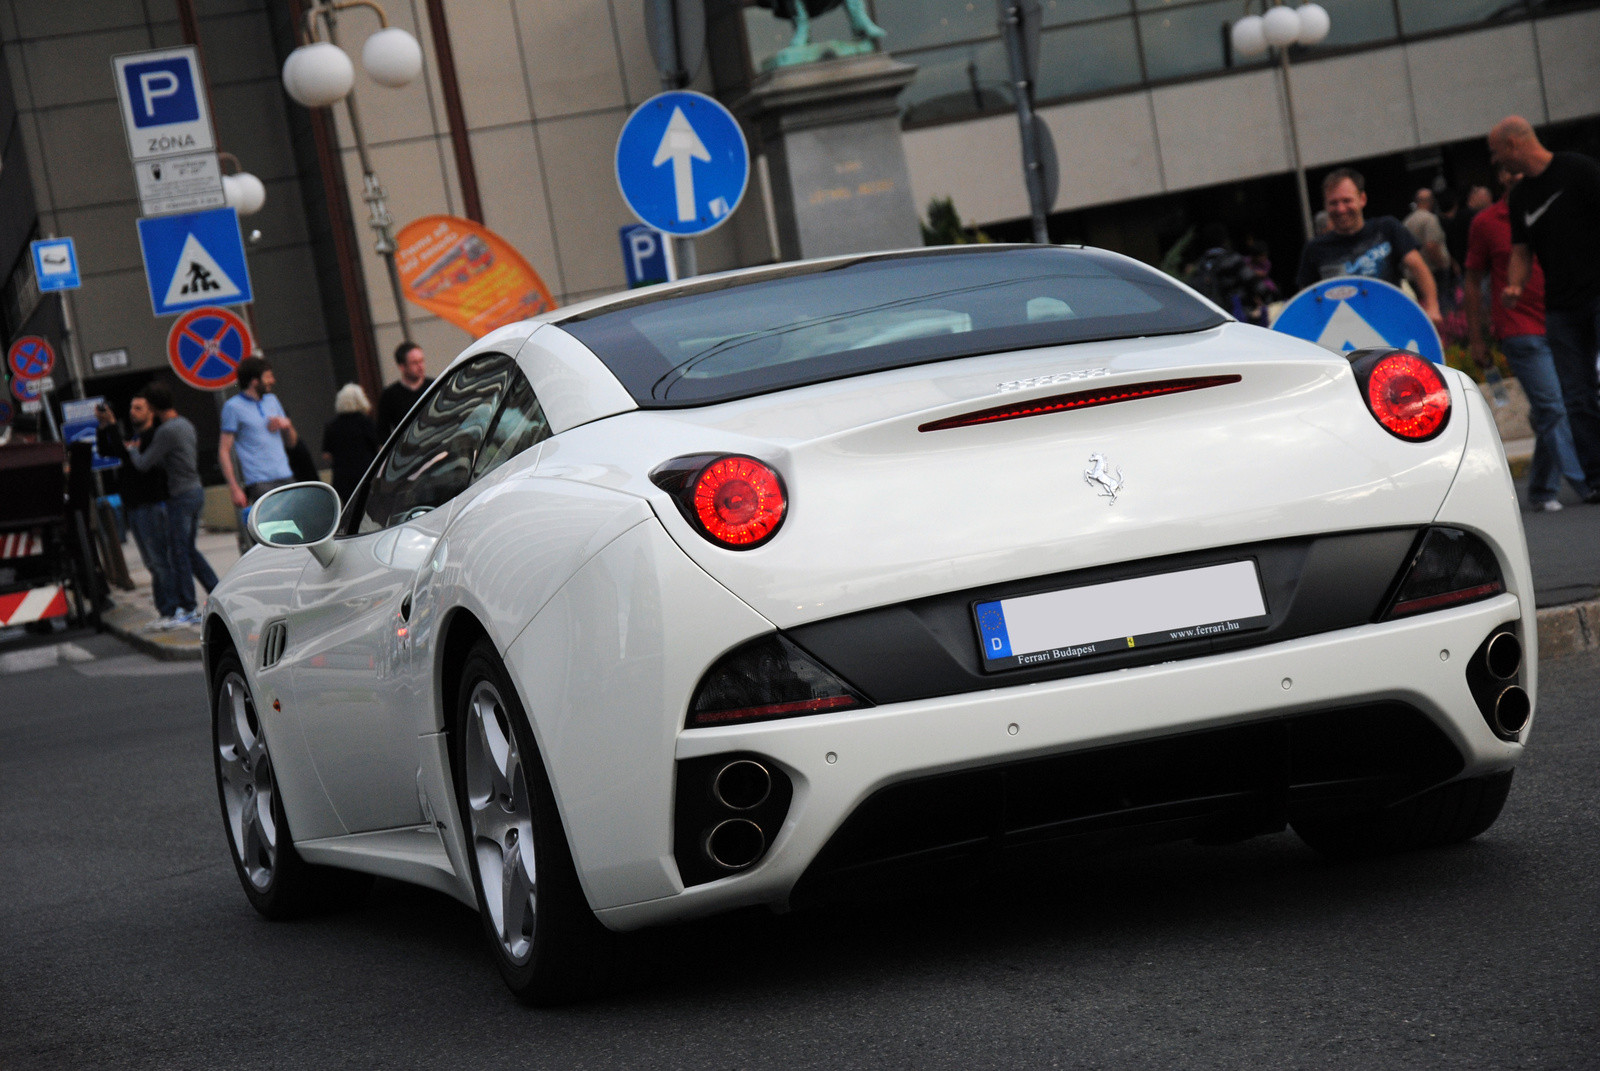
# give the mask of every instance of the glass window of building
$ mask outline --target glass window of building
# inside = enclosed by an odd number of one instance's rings
[[[998,7],[994,0],[874,0],[873,9],[875,21],[887,31],[887,46],[895,52],[997,35]]]
[[[1405,33],[1414,34],[1460,26],[1488,19],[1510,7],[1505,0],[1400,0],[1399,4],[1402,27]]]
[[[900,55],[901,59],[918,65],[916,77],[900,96],[904,119],[908,123],[933,121],[971,115],[1014,106],[1006,56],[1000,40],[992,39],[974,44]]]
[[[1139,29],[1143,45],[1147,76],[1154,81],[1222,69],[1224,65],[1223,37],[1224,26],[1240,16],[1241,6],[1238,0],[1211,0],[1201,3],[1180,4],[1161,0],[1140,0],[1140,8],[1153,9],[1139,17]]]
[[[1328,11],[1331,21],[1330,34],[1318,48],[1353,46],[1372,43],[1395,38],[1398,34],[1393,0],[1317,0]],[[1440,6],[1452,7],[1465,0],[1440,0]]]
[[[1048,30],[1041,34],[1039,70],[1035,96],[1042,101],[1137,84],[1142,77],[1132,18],[1120,18]]]
[[[1040,0],[1043,26],[1049,27],[1109,16],[1130,14],[1131,10],[1131,0]]]

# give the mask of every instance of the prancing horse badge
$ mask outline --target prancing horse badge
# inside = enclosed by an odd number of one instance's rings
[[[1098,453],[1092,453],[1089,458],[1090,467],[1083,472],[1085,483],[1097,489],[1098,496],[1109,498],[1109,505],[1114,505],[1118,494],[1124,488],[1125,482],[1120,466],[1113,477],[1105,455]]]

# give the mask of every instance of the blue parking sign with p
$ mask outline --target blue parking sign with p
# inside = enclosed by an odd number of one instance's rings
[[[192,45],[113,57],[112,61],[117,92],[131,156],[134,161],[214,151],[215,145],[207,104],[199,72],[197,52]]]
[[[135,126],[142,128],[191,121],[199,118],[198,98],[195,89],[191,64],[186,57],[171,58],[125,65],[123,72],[130,98],[134,103],[133,114]]]
[[[670,281],[674,278],[668,252],[666,236],[645,224],[634,224],[620,228],[619,232],[627,281],[629,289]]]

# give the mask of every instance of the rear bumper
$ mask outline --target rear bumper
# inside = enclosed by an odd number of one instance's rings
[[[1523,744],[1501,740],[1490,730],[1468,687],[1465,668],[1472,652],[1500,625],[1519,625],[1524,613],[1517,596],[1508,594],[1458,609],[1334,632],[1243,651],[1075,678],[881,706],[860,712],[683,732],[677,737],[677,760],[735,752],[757,753],[779,766],[793,783],[793,802],[766,855],[750,870],[664,897],[597,911],[607,926],[623,930],[755,904],[787,906],[802,878],[852,813],[884,786],[966,770],[979,770],[1118,745],[1376,704],[1399,704],[1425,718],[1456,753],[1456,776],[1474,776],[1507,768],[1518,762]],[[1381,732],[1352,745],[1378,755],[1395,743]]]

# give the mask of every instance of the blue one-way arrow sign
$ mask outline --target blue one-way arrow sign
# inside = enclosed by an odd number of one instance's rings
[[[1273,324],[1273,330],[1310,341],[1338,354],[1364,348],[1385,346],[1409,350],[1439,364],[1445,359],[1439,335],[1423,310],[1400,289],[1374,277],[1348,276],[1324,280],[1299,293],[1285,306]]]
[[[616,152],[617,182],[625,200],[638,219],[658,230],[685,237],[706,233],[723,223],[736,209],[747,188],[750,168],[748,148],[738,123],[723,105],[705,95],[688,91],[674,91],[656,95],[633,112],[619,136]]]

